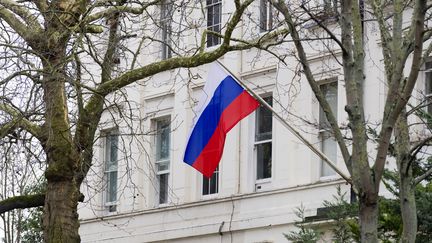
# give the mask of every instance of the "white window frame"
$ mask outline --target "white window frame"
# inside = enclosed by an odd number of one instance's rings
[[[335,139],[332,134],[332,130],[330,126],[329,128],[322,127],[321,123],[322,124],[326,122],[321,120],[321,112],[324,118],[325,117],[326,117],[321,107],[318,102],[319,110],[319,116],[318,114],[319,119],[318,124],[319,128],[318,137],[320,144],[320,149],[325,155],[324,150],[324,141],[328,139],[333,139],[335,143],[335,151],[336,159],[333,161],[336,165],[337,163],[338,145]],[[335,117],[337,121],[338,112],[339,96],[339,89],[338,91],[339,86],[338,79],[336,78],[329,78],[329,79],[321,81],[319,83],[320,88],[325,85],[329,85],[334,84],[336,85],[336,95],[337,93],[336,100],[337,98],[335,110],[333,113]],[[324,175],[324,166],[328,166],[324,160],[320,159],[319,174],[320,179],[323,180],[335,178],[337,176],[337,172],[333,170],[333,173],[328,175]],[[330,137],[326,139],[325,140],[326,135],[330,135]],[[327,153],[326,156],[328,156]]]
[[[171,20],[172,22],[173,2],[170,0],[163,0],[161,4],[160,5],[160,15],[161,37],[161,55],[162,60],[168,59],[172,57],[171,43],[172,31],[172,25]]]
[[[216,32],[221,33],[222,23],[222,0],[206,0],[206,10],[207,30],[208,30]],[[216,41],[215,43],[211,42],[210,44],[209,39],[214,40],[215,37],[210,33],[207,33],[206,40],[206,44],[207,48],[219,45],[220,44],[222,39],[220,37],[216,37]],[[218,21],[220,23],[214,23],[212,18],[210,26],[209,24],[208,26],[209,11],[215,9],[215,8],[219,8],[219,12]],[[214,30],[217,26],[218,27],[219,31],[214,31]],[[208,4],[209,1],[211,1],[211,4]]]
[[[257,132],[258,126],[257,128],[258,118],[258,108],[255,112],[254,120],[253,143],[254,165],[255,165],[254,172],[255,187],[255,191],[265,190],[266,188],[265,184],[269,184],[271,182],[273,175],[274,162],[273,157],[274,159],[273,147],[274,149],[273,142],[273,134],[274,126],[273,115],[272,118],[271,133],[271,137],[270,139],[258,140],[256,138]],[[258,180],[258,146],[266,143],[270,143],[271,149],[271,162],[270,177],[264,178],[259,178]],[[260,96],[264,99],[271,97],[272,99],[272,104],[273,102],[273,97],[272,93],[268,93]]]
[[[117,211],[118,199],[118,160],[119,162],[118,155],[119,133],[117,127],[112,129],[106,130],[102,132],[104,137],[103,142],[104,144],[103,149],[104,157],[103,155],[104,161],[104,174],[103,179],[104,183],[103,200],[103,204],[108,212],[112,213]],[[108,145],[108,139],[112,136],[117,137],[117,155],[116,161],[115,170],[111,168],[107,169],[109,160],[111,160],[110,155],[111,157],[111,144]],[[117,173],[116,184],[117,190],[115,193],[115,200],[111,201],[108,201],[109,195],[108,197],[110,186],[110,174],[115,172]]]
[[[156,201],[157,205],[164,205],[168,204],[169,200],[169,189],[170,185],[169,185],[171,162],[171,116],[163,116],[165,117],[160,117],[153,120],[153,124],[155,133],[154,138],[154,150],[155,165],[157,185],[156,190]],[[163,159],[158,159],[158,137],[159,139],[158,132],[159,134],[158,123],[161,122],[165,122],[168,121],[169,127],[168,125],[169,133],[169,138],[168,145],[169,143],[168,153],[168,157]],[[160,179],[161,175],[166,175],[167,185],[165,198],[165,202],[161,202]],[[159,170],[161,164],[166,163],[167,169]]]

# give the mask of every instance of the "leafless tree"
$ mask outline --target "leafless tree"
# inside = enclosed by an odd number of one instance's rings
[[[215,60],[228,52],[255,47],[264,48],[268,40],[274,45],[275,39],[286,31],[272,31],[257,39],[242,40],[233,36],[234,29],[238,26],[246,9],[253,0],[234,0],[235,10],[227,15],[227,21],[219,31],[205,30],[205,10],[202,1],[129,1],[125,0],[105,1],[68,1],[64,0],[48,1],[44,0],[26,1],[0,0],[0,63],[2,70],[0,105],[1,121],[0,136],[3,140],[11,136],[21,136],[24,130],[35,138],[43,149],[46,168],[44,172],[47,182],[46,194],[18,196],[1,202],[3,212],[15,209],[44,205],[43,225],[45,242],[79,242],[77,205],[82,198],[80,186],[92,165],[93,143],[101,116],[115,95],[128,85],[141,82],[155,74],[171,69],[195,67]],[[170,17],[161,19],[154,14],[165,5],[170,5]],[[152,58],[154,46],[165,46],[162,57]],[[220,45],[211,49],[204,48],[209,39],[220,40]],[[194,36],[197,43],[185,45],[181,39]],[[161,34],[161,29],[172,24],[172,32]],[[193,12],[202,14],[198,21],[191,17]]]
[[[397,137],[395,146],[401,186],[400,191],[402,215],[404,223],[403,242],[414,242],[417,228],[414,194],[415,179],[412,178],[412,172],[410,151],[417,149],[411,143],[405,109],[412,95],[422,63],[430,52],[430,46],[423,47],[430,38],[431,31],[428,23],[429,15],[427,1],[422,0],[410,1],[383,1],[379,0],[363,1],[324,1],[327,7],[315,4],[319,1],[299,1],[288,5],[282,0],[271,0],[274,5],[283,15],[295,47],[297,57],[302,66],[302,70],[327,119],[333,135],[338,144],[344,161],[352,178],[352,183],[359,198],[360,207],[359,212],[362,242],[377,242],[378,195],[389,152],[394,141],[392,137],[394,133]],[[317,39],[321,40],[320,46],[327,47],[327,53],[331,53],[335,62],[341,64],[347,100],[345,108],[348,118],[349,139],[347,139],[313,73],[307,52],[307,45],[313,46]],[[366,46],[369,40],[367,26],[375,26],[379,31],[380,48],[383,61],[385,81],[387,85],[386,96],[382,117],[376,138],[368,135],[369,124],[365,116],[364,99],[364,81],[371,76],[367,71],[365,58],[371,59],[366,52]],[[304,27],[311,23],[321,34],[312,35],[313,31],[304,31]],[[368,153],[368,147],[373,142],[376,147],[373,159]],[[426,143],[430,138],[420,142]]]

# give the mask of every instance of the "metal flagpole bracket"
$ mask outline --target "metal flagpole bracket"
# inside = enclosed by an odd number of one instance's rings
[[[326,155],[316,148],[292,126],[275,111],[272,106],[271,106],[260,96],[254,91],[245,84],[242,79],[238,77],[233,73],[224,65],[218,60],[215,61],[228,72],[231,76],[235,78],[240,85],[250,94],[255,98],[265,107],[270,110],[275,117],[295,136],[313,152],[317,155],[333,169],[337,173],[350,184],[352,184],[352,181],[349,176],[348,176],[337,167],[334,162],[331,161]]]

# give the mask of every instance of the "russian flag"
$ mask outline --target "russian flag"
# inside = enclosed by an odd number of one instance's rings
[[[259,102],[255,99],[235,81],[235,79],[224,70],[219,64],[215,62],[210,69],[206,83],[203,89],[204,93],[198,103],[196,111],[197,115],[193,122],[192,128],[186,148],[184,158],[184,162],[190,165],[199,171],[205,176],[210,178],[217,167],[222,156],[226,134],[242,119],[258,108]]]

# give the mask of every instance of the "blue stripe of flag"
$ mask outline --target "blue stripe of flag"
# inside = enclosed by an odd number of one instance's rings
[[[209,141],[218,125],[221,116],[226,107],[231,104],[234,99],[241,94],[244,90],[231,76],[227,76],[219,85],[209,103],[204,109],[195,126],[192,132],[185,151],[184,161],[190,165],[192,165],[198,157]]]

